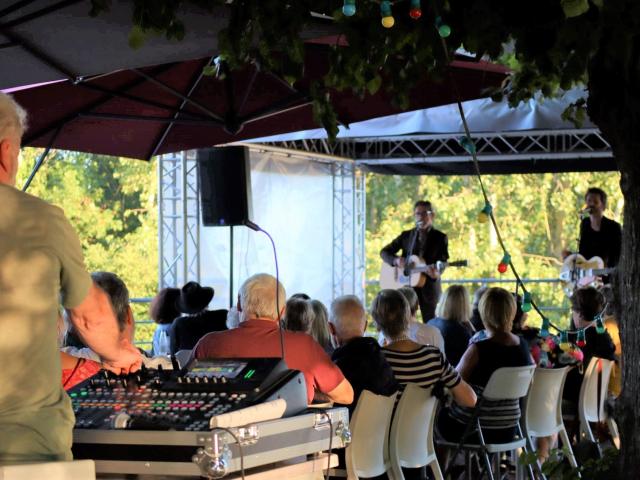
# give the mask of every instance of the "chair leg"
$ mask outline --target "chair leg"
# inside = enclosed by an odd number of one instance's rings
[[[495,478],[493,474],[493,470],[492,466],[491,461],[487,452],[483,450],[483,451],[479,453],[483,458],[487,472],[488,476],[490,480],[495,480]]]
[[[608,417],[606,421],[613,443],[616,448],[616,449],[620,450],[620,439],[617,425],[615,421],[612,417]]]
[[[435,480],[444,480],[444,478],[438,462],[437,460],[438,459],[434,460],[427,466],[431,468]]]
[[[578,467],[577,461],[573,452],[572,448],[567,431],[564,429],[559,430],[559,436],[562,443],[563,448],[567,450],[568,456],[568,460],[571,466],[575,469],[579,468]]]

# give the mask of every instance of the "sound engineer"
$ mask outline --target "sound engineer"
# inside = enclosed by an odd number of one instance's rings
[[[57,320],[59,303],[69,310],[73,324],[87,344],[100,355],[104,367],[118,373],[138,370],[141,361],[139,352],[128,342],[121,341],[113,309],[106,294],[94,285],[85,267],[80,242],[62,210],[15,188],[21,142],[26,125],[26,113],[10,96],[0,92],[0,330],[5,333],[0,338],[0,464],[29,463],[44,461],[70,460],[74,417],[69,399],[62,388],[60,357],[57,347]]]

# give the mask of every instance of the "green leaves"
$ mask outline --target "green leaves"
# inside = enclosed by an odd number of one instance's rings
[[[561,5],[566,17],[569,18],[577,17],[585,13],[589,10],[589,0],[561,0]]]
[[[146,35],[141,27],[135,24],[129,32],[128,42],[130,47],[134,49],[138,49],[138,48],[142,47],[146,39]]]

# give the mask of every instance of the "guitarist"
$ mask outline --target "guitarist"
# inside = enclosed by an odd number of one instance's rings
[[[592,187],[588,189],[585,196],[585,200],[589,217],[582,220],[580,227],[580,235],[579,252],[587,259],[597,255],[603,259],[606,268],[616,267],[618,265],[621,249],[621,225],[615,221],[608,218],[603,215],[607,202],[607,196],[605,192],[599,188]]]
[[[447,235],[433,228],[433,221],[435,213],[430,201],[417,201],[414,206],[414,214],[417,228],[404,231],[389,244],[382,249],[380,253],[381,257],[387,264],[404,268],[407,258],[412,254],[417,255],[428,264],[434,264],[438,261],[447,261],[449,257]],[[440,273],[434,266],[426,271],[426,282],[423,287],[415,288],[419,301],[423,323],[435,317],[435,309],[441,293]],[[401,250],[401,256],[396,255]]]

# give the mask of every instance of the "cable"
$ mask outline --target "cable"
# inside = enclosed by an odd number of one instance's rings
[[[241,476],[242,480],[245,480],[244,461],[244,456],[242,444],[236,434],[231,430],[227,428],[223,427],[215,427],[211,432],[212,434],[217,431],[224,431],[231,435],[236,443],[237,443],[240,456],[240,468]]]
[[[276,276],[276,320],[279,330],[281,353],[281,358],[285,360],[285,349],[283,328],[280,319],[279,290],[279,271],[276,248],[274,240],[268,232],[250,220],[245,220],[245,225],[255,231],[264,233],[269,239],[272,245],[274,256]]]

